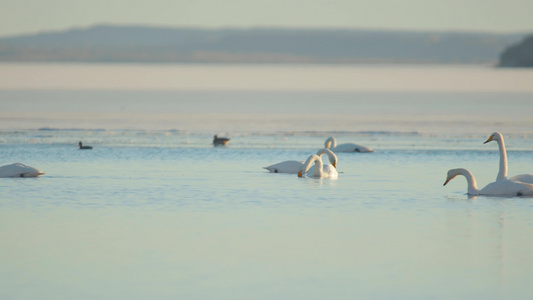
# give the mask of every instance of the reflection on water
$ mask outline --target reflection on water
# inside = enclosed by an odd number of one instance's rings
[[[245,299],[252,295],[259,299],[288,298],[321,299],[325,297],[348,298],[355,296],[385,298],[438,297],[483,298],[504,297],[525,298],[530,292],[527,282],[530,276],[532,243],[522,228],[527,215],[511,211],[511,220],[504,212],[494,213],[485,211],[487,207],[438,211],[397,209],[393,206],[388,209],[362,209],[348,213],[310,209],[303,211],[254,208],[222,213],[212,212],[170,211],[146,212],[135,209],[77,210],[60,208],[46,212],[11,211],[10,215],[3,215],[3,239],[11,242],[2,252],[3,262],[2,290],[9,295],[17,294],[24,298],[37,298],[41,295],[58,295],[62,298],[126,298],[165,297]],[[33,288],[24,289],[30,282]]]

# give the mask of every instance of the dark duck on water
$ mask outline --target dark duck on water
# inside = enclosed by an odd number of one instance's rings
[[[84,146],[80,140],[79,144],[79,148],[80,150],[84,150],[93,149],[93,147],[91,146]]]
[[[214,135],[213,144],[215,146],[224,146],[228,143],[230,139],[222,137],[220,138],[216,135]]]

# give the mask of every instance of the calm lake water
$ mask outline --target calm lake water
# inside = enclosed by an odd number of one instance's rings
[[[458,178],[443,187],[447,169],[462,167],[471,170],[481,187],[495,180],[498,170],[497,143],[482,144],[494,130],[505,135],[509,162],[509,175],[533,173],[533,71],[473,66],[321,66],[0,64],[0,165],[20,162],[39,168],[47,174],[39,178],[1,178],[0,184],[0,299],[259,299],[452,298],[473,299],[528,298],[533,292],[533,198],[467,197],[465,178]],[[353,142],[373,148],[375,153],[338,153],[338,180],[299,178],[295,175],[267,173],[262,167],[285,160],[304,160],[323,146],[327,136],[335,136],[339,143]],[[227,147],[212,147],[213,134],[232,138]],[[95,148],[84,152],[76,149],[79,140]]]

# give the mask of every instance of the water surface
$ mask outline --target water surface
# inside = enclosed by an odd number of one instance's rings
[[[0,297],[7,299],[244,299],[469,298],[477,299],[526,298],[532,293],[533,251],[533,198],[467,197],[465,180],[459,177],[443,187],[447,169],[463,167],[472,171],[481,187],[496,179],[499,158],[496,143],[482,144],[494,130],[506,135],[510,175],[533,173],[532,91],[526,88],[508,89],[511,81],[519,83],[531,76],[531,72],[496,73],[494,69],[476,67],[451,69],[386,67],[372,68],[305,67],[319,81],[334,73],[347,80],[353,74],[375,75],[375,89],[347,89],[334,82],[321,91],[312,85],[278,89],[236,84],[235,78],[223,79],[237,86],[230,89],[192,89],[163,86],[167,74],[205,74],[215,86],[217,72],[267,76],[263,81],[273,82],[278,74],[275,67],[158,67],[54,65],[0,65],[7,71],[47,70],[87,77],[88,68],[113,70],[93,78],[99,85],[86,87],[74,80],[54,87],[50,78],[32,82],[20,78],[4,84],[0,92],[0,165],[19,161],[47,172],[40,178],[3,178],[0,183]],[[376,149],[375,154],[339,153],[338,180],[303,178],[292,175],[267,173],[262,167],[287,159],[304,159],[321,147],[330,134],[340,142],[354,142]],[[398,72],[430,77],[450,73],[449,84],[438,82],[433,90],[413,84],[405,91],[389,83]],[[133,68],[154,76],[150,88],[138,89],[137,81],[118,80],[122,84],[113,85],[113,75],[130,73]],[[463,79],[496,78],[506,79],[467,91]],[[227,148],[211,146],[213,133],[232,138]],[[282,68],[284,76],[299,78],[302,68]],[[95,148],[89,151],[76,150],[79,139]],[[388,79],[381,91],[378,78]]]

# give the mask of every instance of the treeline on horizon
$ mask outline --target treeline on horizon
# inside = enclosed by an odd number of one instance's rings
[[[526,34],[508,34],[465,32],[428,32],[342,29],[291,29],[277,28],[232,29],[164,28],[136,26],[122,26],[101,25],[85,28],[0,38],[0,61],[9,62],[124,62],[153,63],[339,63],[431,63],[454,64],[496,64],[502,52],[508,47],[521,41]]]

